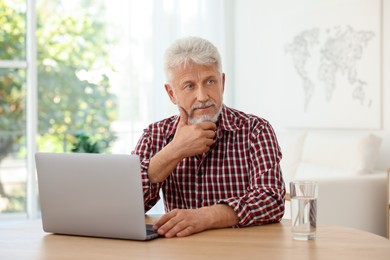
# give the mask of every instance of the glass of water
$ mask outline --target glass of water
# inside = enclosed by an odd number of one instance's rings
[[[298,240],[310,240],[315,239],[316,235],[317,204],[318,186],[316,182],[312,181],[294,181],[290,183],[291,209],[291,215],[292,229],[293,239]]]

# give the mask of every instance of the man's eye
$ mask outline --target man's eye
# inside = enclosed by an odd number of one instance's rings
[[[188,84],[183,87],[186,89],[192,89],[193,87],[193,85],[192,84]]]
[[[215,80],[209,80],[208,83],[209,84],[211,85],[215,83]]]

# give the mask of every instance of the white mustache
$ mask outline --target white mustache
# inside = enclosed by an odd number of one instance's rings
[[[214,104],[214,103],[210,101],[208,101],[204,102],[195,104],[191,107],[191,112],[197,109],[204,108],[211,106],[215,105]]]

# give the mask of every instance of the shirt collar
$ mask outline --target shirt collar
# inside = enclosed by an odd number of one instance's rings
[[[218,127],[218,130],[227,131],[236,131],[240,129],[240,128],[237,121],[236,123],[236,119],[230,108],[229,108],[223,104],[222,110],[217,123]]]

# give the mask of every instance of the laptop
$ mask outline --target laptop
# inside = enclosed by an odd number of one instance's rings
[[[135,155],[71,153],[36,153],[35,157],[37,172],[43,229],[45,232],[61,234],[136,240],[149,240],[158,236],[151,226],[145,224],[145,214],[139,156]]]

